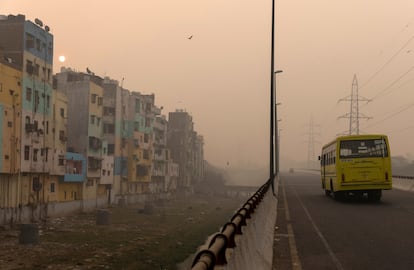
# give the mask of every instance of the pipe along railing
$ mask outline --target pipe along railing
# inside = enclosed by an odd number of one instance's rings
[[[247,201],[233,216],[230,221],[223,226],[220,233],[217,233],[210,241],[207,249],[199,251],[196,255],[192,265],[192,270],[213,270],[216,265],[223,265],[227,264],[225,253],[226,249],[236,247],[235,238],[236,234],[242,235],[242,226],[247,226],[246,220],[250,218],[255,209],[262,200],[272,182],[273,179],[269,179],[266,183],[259,188],[254,195],[250,197]]]

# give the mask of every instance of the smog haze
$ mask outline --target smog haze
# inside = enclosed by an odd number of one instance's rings
[[[100,77],[107,76],[120,82],[124,77],[123,88],[147,94],[154,93],[156,106],[163,106],[163,115],[181,108],[192,114],[196,132],[204,136],[205,159],[218,167],[266,167],[269,163],[269,121],[271,18],[271,1],[191,1],[187,0],[169,1],[148,0],[138,1],[27,1],[3,0],[0,4],[0,14],[24,14],[27,20],[40,19],[49,26],[54,37],[54,73],[59,72],[62,66],[85,72],[87,67]],[[414,127],[411,118],[414,112],[414,65],[414,1],[329,1],[317,0],[313,1],[276,1],[275,70],[284,70],[276,77],[279,127],[282,169],[301,161],[306,162],[310,153],[315,161],[322,145],[349,129],[349,119],[340,117],[349,113],[350,104],[346,99],[351,93],[353,79],[356,74],[360,96],[370,100],[359,104],[361,133],[383,133],[389,136],[392,154],[413,157],[414,144],[408,142],[413,137]]]

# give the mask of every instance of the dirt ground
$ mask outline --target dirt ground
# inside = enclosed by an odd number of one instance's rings
[[[241,206],[247,198],[232,198],[208,196],[195,196],[191,198],[155,202],[147,205],[134,205],[123,207],[113,207],[108,209],[109,225],[97,225],[97,212],[85,213],[68,217],[50,218],[46,222],[37,224],[39,231],[38,244],[19,244],[20,227],[18,224],[11,227],[5,226],[0,228],[0,269],[4,270],[19,269],[145,269],[177,269],[177,264],[183,262],[189,255],[194,254],[199,246],[205,243],[207,236],[216,233],[232,216]]]

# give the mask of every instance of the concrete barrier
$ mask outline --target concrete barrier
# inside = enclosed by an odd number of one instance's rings
[[[243,227],[242,235],[238,236],[236,239],[236,247],[232,249],[228,259],[228,264],[221,269],[236,270],[240,270],[263,269],[263,270],[272,269],[273,255],[274,231],[277,213],[277,198],[273,195],[270,189],[266,194],[261,204],[257,207],[255,212],[251,219],[248,220],[247,225]],[[277,197],[278,191],[278,181],[275,182],[275,192]]]
[[[267,270],[272,269],[273,259],[274,227],[275,227],[277,212],[277,200],[279,181],[277,176],[275,182],[275,196],[270,186],[265,193],[258,192],[265,186],[262,186],[253,197],[256,197],[259,193],[263,194],[261,201],[253,208],[254,210],[245,221],[245,225],[241,226],[241,234],[236,233],[234,237],[234,245],[230,244],[224,244],[224,255],[220,251],[218,256],[214,257],[216,251],[214,247],[216,236],[220,236],[217,241],[222,241],[223,234],[217,234],[209,236],[205,244],[200,246],[196,255],[192,255],[188,258],[195,258],[196,263],[191,269],[208,269],[212,265],[216,266],[210,269],[246,270],[256,269]],[[178,265],[178,269],[189,269],[189,265],[190,259]],[[238,211],[239,215],[243,212],[247,208],[242,208]],[[236,221],[235,217],[241,217],[236,215],[231,220]],[[228,232],[225,225],[222,229]],[[208,256],[203,261],[203,255]],[[214,258],[215,263],[210,260]],[[227,241],[232,242],[232,240]]]
[[[414,180],[412,179],[401,178],[393,176],[393,180],[392,178],[393,184],[393,188],[402,190],[407,191],[414,192]]]

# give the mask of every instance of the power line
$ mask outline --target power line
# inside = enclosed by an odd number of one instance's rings
[[[409,44],[414,38],[414,36],[412,36],[402,47],[387,60],[376,72],[372,75],[371,76],[368,80],[361,85],[360,88],[362,88],[364,87],[376,77],[387,65],[391,63],[400,52],[409,45]]]
[[[408,130],[414,128],[414,124],[413,126],[409,126],[402,129],[396,130],[391,130],[387,132],[386,133],[388,134],[397,132],[400,133],[400,132]]]
[[[414,69],[414,66],[411,66],[406,72],[401,75],[389,85],[378,93],[378,94],[373,97],[372,100],[373,100],[377,99],[380,95],[389,89],[393,86],[409,73]],[[390,92],[392,91],[388,91],[388,93]]]
[[[414,106],[414,103],[413,103],[406,105],[402,107],[403,108],[398,111],[372,124],[365,127],[366,128],[368,128],[376,125],[389,119],[394,117],[403,112]]]

